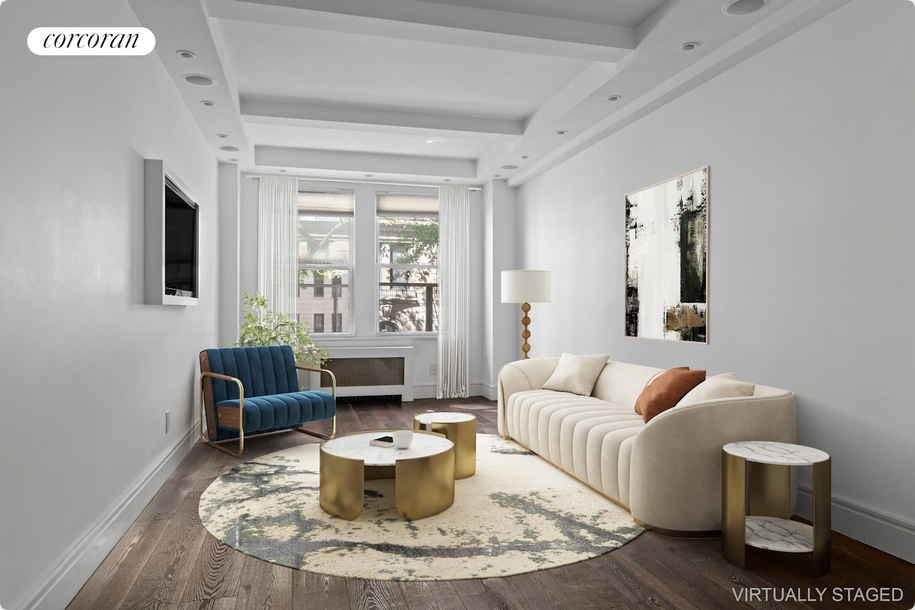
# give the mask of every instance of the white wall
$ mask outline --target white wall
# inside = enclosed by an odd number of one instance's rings
[[[238,341],[238,330],[242,314],[242,305],[239,298],[240,276],[239,224],[240,220],[240,175],[238,165],[231,163],[218,163],[218,207],[219,263],[218,268],[219,298],[218,313],[219,317],[218,328],[218,346],[232,345]]]
[[[215,343],[217,312],[216,162],[157,57],[36,57],[26,47],[26,37],[34,27],[56,25],[137,26],[136,18],[124,2],[112,0],[73,3],[62,0],[10,0],[0,6],[0,331],[0,387],[4,391],[0,430],[0,605],[8,609],[39,602],[38,596],[53,589],[41,607],[64,607],[190,447],[197,352]],[[198,199],[201,214],[200,303],[196,308],[143,305],[144,158],[163,158]],[[165,433],[165,410],[171,410],[171,432]]]
[[[915,245],[911,181],[915,167],[915,6],[899,0],[857,0],[628,127],[521,188],[519,200],[524,267],[553,269],[553,302],[538,309],[532,330],[539,354],[610,352],[615,359],[665,367],[684,365],[718,372],[735,371],[739,378],[793,390],[798,396],[800,442],[826,450],[833,458],[833,529],[911,560],[915,559],[915,446],[912,442],[915,420],[910,380],[915,361],[910,343],[910,311],[915,298]],[[710,216],[709,345],[624,339],[624,194],[705,165],[710,165]],[[809,515],[809,493],[803,493],[799,513]],[[801,490],[811,487],[810,474],[802,471]]]
[[[483,191],[484,199],[484,236],[483,309],[485,313],[483,333],[485,347],[483,351],[483,395],[494,400],[498,397],[498,373],[502,366],[520,357],[521,308],[520,304],[502,304],[501,299],[501,271],[518,269],[517,216],[517,190],[507,187],[505,180],[495,180],[486,184]]]
[[[398,333],[378,333],[377,286],[375,260],[375,201],[377,192],[420,193],[437,194],[437,189],[428,188],[308,181],[308,188],[353,190],[355,194],[355,228],[352,254],[354,261],[354,284],[352,290],[355,306],[353,327],[355,332],[350,336],[315,335],[315,342],[321,347],[414,346],[414,398],[430,398],[436,395],[436,377],[430,373],[430,363],[437,363],[437,335]],[[470,265],[471,269],[470,310],[471,340],[470,377],[471,395],[482,395],[484,341],[480,330],[483,325],[482,282],[484,258],[483,237],[483,203],[480,191],[471,191]],[[241,187],[240,262],[241,293],[257,291],[257,215],[258,181],[243,177]]]

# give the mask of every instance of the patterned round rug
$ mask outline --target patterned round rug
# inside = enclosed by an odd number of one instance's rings
[[[506,576],[569,564],[607,553],[636,538],[642,531],[627,512],[516,444],[492,435],[477,435],[477,474],[455,482],[455,503],[439,515],[415,521],[405,521],[394,507],[394,480],[366,480],[364,512],[353,522],[326,515],[319,506],[319,444],[302,445],[243,463],[215,480],[200,498],[199,517],[208,531],[224,543],[254,557],[294,568],[343,577],[392,580],[450,580]]]

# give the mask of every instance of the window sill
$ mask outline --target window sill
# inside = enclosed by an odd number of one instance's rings
[[[400,338],[425,339],[437,339],[440,333],[436,332],[386,332],[382,333],[375,333],[375,338],[389,338],[393,340]]]
[[[352,334],[327,333],[319,335],[313,333],[312,336],[319,348],[329,345],[350,343],[351,342],[368,342],[381,344],[394,343],[417,340],[424,341],[437,340],[439,335],[437,332],[390,332],[388,333],[377,333],[373,335],[359,336]]]

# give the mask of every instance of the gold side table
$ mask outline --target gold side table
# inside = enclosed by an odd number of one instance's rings
[[[789,443],[758,441],[746,441],[726,444],[722,451],[722,552],[725,560],[744,569],[746,545],[781,552],[813,552],[813,576],[818,577],[829,573],[831,564],[831,457],[826,453],[817,449]],[[790,466],[813,466],[813,526],[790,520]],[[749,494],[746,487],[748,462],[750,479]]]
[[[330,515],[353,521],[361,514],[364,503],[364,480],[395,478],[395,507],[406,520],[417,520],[443,512],[454,503],[454,443],[438,434],[422,431],[415,433],[411,445],[406,449],[370,446],[370,440],[390,434],[393,430],[374,430],[340,437],[324,442],[320,448],[320,507]]]
[[[467,478],[475,474],[476,464],[476,417],[470,414],[451,412],[430,412],[414,416],[414,429],[431,431],[442,434],[455,443],[455,479],[462,479]]]

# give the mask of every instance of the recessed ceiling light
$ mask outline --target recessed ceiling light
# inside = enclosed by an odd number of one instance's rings
[[[203,100],[199,103],[207,107],[211,107],[216,105],[215,102],[208,100]]]
[[[565,135],[569,132],[566,130],[557,130],[556,133],[558,135]]]
[[[618,95],[611,95],[606,98],[607,101],[611,102],[615,102],[620,100],[622,96]]]
[[[753,13],[763,8],[765,4],[765,0],[737,0],[722,8],[724,13],[731,16],[741,16]]]
[[[518,166],[514,165],[506,165],[501,167],[504,170],[513,170],[518,169]]]
[[[530,155],[521,155],[520,159],[525,159],[525,160],[530,158]]]
[[[224,147],[220,147],[220,150],[227,152],[235,152],[239,151],[239,148],[232,146],[222,146]]]
[[[181,57],[185,59],[191,59],[196,57],[196,54],[191,51],[185,50],[179,50],[175,53]]]
[[[188,74],[181,77],[190,84],[198,86],[212,86],[217,82],[212,78],[204,75],[196,74]]]
[[[691,51],[697,48],[700,44],[701,43],[695,42],[689,42],[685,43],[680,46],[680,50],[685,51]]]
[[[216,136],[223,139],[228,138],[228,135],[223,133],[217,133]]]

